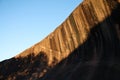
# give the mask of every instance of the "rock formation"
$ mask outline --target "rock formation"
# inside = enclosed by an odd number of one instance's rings
[[[70,15],[60,26],[43,40],[35,45],[14,57],[10,59],[0,62],[0,80],[120,80],[120,0],[84,0]]]

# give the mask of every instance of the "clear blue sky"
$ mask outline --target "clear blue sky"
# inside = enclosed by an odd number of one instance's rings
[[[50,33],[67,18],[72,11],[83,1],[81,0],[0,0],[0,61],[5,60],[3,59],[8,59],[16,55],[35,44],[43,39]]]

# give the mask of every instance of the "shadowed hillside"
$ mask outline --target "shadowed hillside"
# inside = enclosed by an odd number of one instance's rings
[[[63,23],[53,32],[43,40],[35,45],[16,56],[8,60],[7,60],[0,62],[0,80],[120,80],[120,27],[120,1],[118,0],[85,0],[84,2],[79,5]]]

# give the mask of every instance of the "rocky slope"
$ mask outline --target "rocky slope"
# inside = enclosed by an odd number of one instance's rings
[[[120,80],[120,27],[120,0],[84,0],[71,14],[60,26],[43,40],[35,45],[16,56],[8,60],[7,60],[0,62],[0,80]]]

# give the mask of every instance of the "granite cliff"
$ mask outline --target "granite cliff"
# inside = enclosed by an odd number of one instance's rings
[[[59,26],[49,35],[44,39],[33,46],[12,58],[4,61],[0,62],[0,80],[120,80],[120,0],[84,0],[70,15],[63,23]]]

